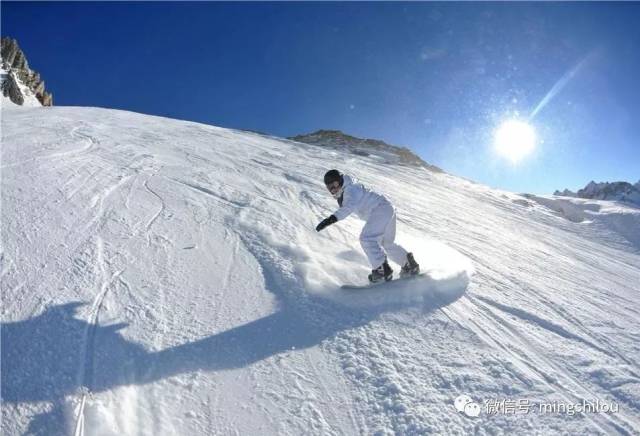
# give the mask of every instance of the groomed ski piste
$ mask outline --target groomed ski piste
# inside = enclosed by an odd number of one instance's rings
[[[2,102],[2,433],[6,435],[113,435],[402,434],[638,434],[640,430],[640,278],[639,209],[611,202],[524,196],[493,189],[451,175],[403,166],[253,133],[116,110],[74,107],[21,108]],[[399,241],[414,253],[430,280],[405,281],[400,288],[345,295],[339,286],[365,280],[369,267],[357,240],[362,223],[353,217],[317,233],[313,227],[337,208],[322,184],[323,173],[329,168],[339,168],[386,195],[397,206]],[[455,399],[466,394],[480,409],[479,416],[457,411]],[[588,403],[593,409],[574,409]]]

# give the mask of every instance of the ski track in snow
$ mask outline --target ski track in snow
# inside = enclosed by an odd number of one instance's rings
[[[89,108],[2,109],[2,360],[3,432],[7,434],[336,434],[637,434],[640,428],[640,335],[637,330],[640,255],[629,230],[609,226],[608,203],[581,204],[575,209],[546,200],[493,190],[449,175],[377,163],[365,158],[256,134],[118,111]],[[355,283],[367,274],[366,260],[357,243],[361,223],[351,218],[317,234],[313,227],[336,208],[320,182],[326,168],[352,169],[363,182],[382,190],[398,208],[399,240],[414,251],[425,269],[449,258],[437,239],[473,261],[475,273],[467,287],[406,299],[395,297],[373,305],[350,306],[338,293],[340,283]],[[527,399],[533,402],[597,400],[620,403],[619,413],[498,415],[469,418],[454,411],[453,400],[462,393],[479,402],[494,399]]]

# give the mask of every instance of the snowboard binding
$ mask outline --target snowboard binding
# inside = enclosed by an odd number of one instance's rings
[[[400,277],[403,278],[419,274],[420,270],[419,264],[415,260],[412,253],[407,253],[407,262],[401,267]]]
[[[388,281],[392,280],[393,275],[393,271],[386,259],[381,266],[377,268],[372,270],[372,273],[368,275],[369,283],[377,283],[383,280]]]

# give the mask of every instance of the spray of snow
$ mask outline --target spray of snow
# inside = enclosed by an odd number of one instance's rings
[[[330,252],[323,256],[306,256],[306,262],[301,263],[301,273],[305,278],[306,288],[317,295],[351,307],[359,307],[410,306],[448,298],[455,299],[460,297],[468,286],[473,270],[470,260],[455,250],[438,241],[405,236],[397,238],[399,242],[407,247],[411,247],[415,257],[420,260],[424,276],[407,280],[399,280],[382,284],[363,290],[341,290],[341,284],[366,284],[366,277],[370,271],[366,268],[367,262],[361,251],[354,249],[347,249],[340,252],[338,256]],[[395,267],[395,275],[399,273],[400,265]]]

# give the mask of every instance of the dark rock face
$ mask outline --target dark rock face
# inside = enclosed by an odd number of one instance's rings
[[[577,194],[567,189],[562,190],[564,191],[560,191],[558,190],[554,191],[553,195],[560,196],[571,197],[575,197],[576,195]]]
[[[409,148],[391,145],[379,140],[373,139],[365,139],[359,138],[349,135],[337,130],[319,130],[309,134],[299,135],[287,138],[293,141],[335,149],[345,149],[353,154],[363,156],[372,156],[385,159],[385,161],[392,163],[397,163],[410,166],[423,167],[438,172],[443,172],[440,168],[427,163],[408,149]]]
[[[10,98],[10,100],[16,104],[21,105],[24,103],[24,98],[20,90],[16,79],[14,75],[9,74],[5,77],[3,74],[2,81],[0,87],[4,95]]]
[[[6,37],[1,37],[1,50],[2,64],[7,73],[3,78],[1,86],[3,94],[16,104],[21,105],[24,103],[24,96],[19,88],[18,81],[22,82],[35,96],[43,106],[53,106],[53,98],[51,94],[45,90],[45,84],[38,73],[30,69],[26,57],[18,45],[16,40]]]

